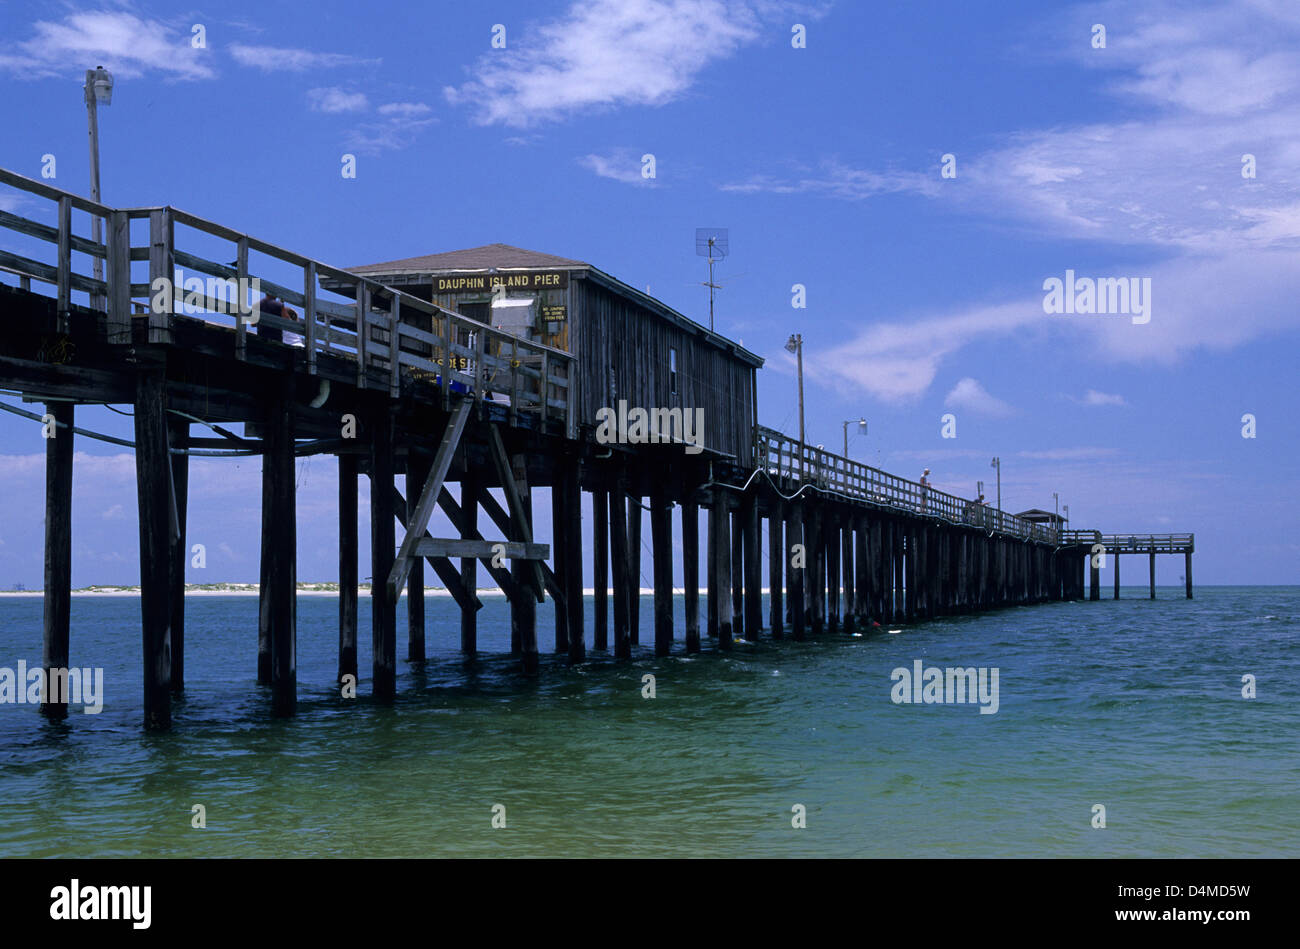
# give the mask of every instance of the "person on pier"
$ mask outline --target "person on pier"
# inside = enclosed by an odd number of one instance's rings
[[[267,293],[258,304],[258,314],[267,314],[287,320],[297,321],[297,313],[272,294]],[[303,347],[303,337],[297,334],[268,326],[259,325],[257,329],[258,335],[272,341],[281,341],[287,344],[301,348]]]

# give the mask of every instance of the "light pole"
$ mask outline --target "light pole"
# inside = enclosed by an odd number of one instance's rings
[[[1065,526],[1066,524],[1068,528],[1069,518],[1069,505],[1064,505],[1062,509],[1063,510]]]
[[[802,348],[803,342],[801,334],[792,334],[785,345],[787,351],[797,356],[798,397],[800,457],[799,462],[800,478],[803,479],[804,469],[805,431],[803,378],[802,361]]]
[[[842,423],[844,436],[844,457],[848,459],[848,426],[851,424],[857,424],[860,430],[863,435],[867,434],[867,423],[864,417],[857,420],[847,420]]]
[[[1059,492],[1053,492],[1054,501],[1056,506],[1055,511],[1056,517],[1054,522],[1058,543],[1059,543],[1061,528],[1060,517]]]
[[[98,104],[110,106],[114,81],[111,73],[102,66],[85,72],[84,96],[88,114],[89,150],[90,156],[91,200],[100,204],[100,178],[97,111]],[[98,245],[102,240],[101,219],[98,215],[92,215],[92,241]],[[103,280],[103,261],[98,255],[93,257],[93,276],[96,281]]]
[[[991,462],[991,467],[995,468],[997,472],[997,508],[1000,513],[1001,511],[1001,502],[1000,475],[1000,457],[994,457]]]

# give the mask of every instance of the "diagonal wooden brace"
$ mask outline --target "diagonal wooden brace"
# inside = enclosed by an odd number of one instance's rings
[[[449,421],[434,459],[434,463],[409,523],[402,543],[387,580],[387,591],[391,600],[396,601],[411,569],[415,544],[424,537],[435,507],[440,490],[448,472],[456,449],[467,422],[473,403],[469,400],[462,400],[457,404]]]

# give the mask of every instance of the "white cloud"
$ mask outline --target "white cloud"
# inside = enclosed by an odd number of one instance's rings
[[[438,122],[435,117],[417,117],[418,113],[399,112],[385,115],[377,121],[364,123],[349,129],[345,141],[346,147],[360,154],[375,155],[384,151],[405,148],[413,143],[419,131]]]
[[[852,167],[837,159],[826,159],[815,168],[799,168],[783,175],[757,174],[741,181],[722,185],[720,190],[738,193],[810,194],[849,200],[860,200],[879,194],[909,191],[930,196],[937,194],[939,186],[937,175],[908,171],[879,172]]]
[[[388,103],[380,106],[377,111],[383,115],[399,115],[408,116],[423,115],[432,111],[427,104],[421,103],[397,102],[399,103]]]
[[[312,111],[331,113],[336,113],[358,111],[365,111],[369,106],[369,101],[364,93],[349,93],[337,87],[313,88],[306,93]]]
[[[970,411],[976,414],[991,417],[1002,417],[1013,414],[1014,410],[1009,404],[987,392],[976,379],[969,377],[961,378],[945,398],[943,404],[947,407]]]
[[[643,177],[640,155],[629,149],[622,148],[613,150],[602,155],[592,153],[578,159],[578,163],[599,176],[627,184],[642,186],[653,186],[658,180]]]
[[[1104,393],[1090,388],[1082,398],[1069,397],[1074,401],[1084,406],[1095,407],[1124,406],[1128,404],[1122,395]]]
[[[508,48],[484,54],[473,69],[473,80],[444,90],[450,103],[470,106],[478,123],[523,127],[582,110],[620,106],[660,106],[683,95],[708,65],[731,56],[741,47],[759,40],[766,22],[778,22],[793,6],[769,0],[575,0],[562,17],[536,27],[521,27],[507,34]],[[814,19],[820,12],[807,9],[804,14]]]
[[[122,520],[126,519],[125,510],[123,504],[115,504],[102,512],[103,519],[108,520]]]
[[[809,373],[848,390],[864,390],[886,402],[903,402],[920,395],[929,388],[944,360],[971,342],[1013,332],[1031,332],[1035,326],[1045,326],[1040,297],[1022,301],[938,315],[919,315],[897,322],[876,323],[857,336],[829,350],[805,358]]]
[[[236,43],[230,46],[231,55],[242,65],[258,68],[265,72],[280,71],[302,72],[311,69],[324,69],[355,65],[370,65],[380,63],[380,59],[365,59],[345,54],[312,52],[308,50]]]
[[[1114,447],[1075,447],[1040,450],[1024,450],[1016,452],[1016,457],[1025,459],[1050,461],[1081,460],[1100,458],[1116,455],[1117,451]]]
[[[102,65],[119,78],[134,78],[150,72],[159,72],[177,79],[209,79],[216,75],[210,64],[209,50],[191,48],[189,23],[170,25],[123,11],[89,11],[69,14],[59,21],[37,21],[33,26],[34,34],[30,39],[0,46],[0,70],[28,78],[83,76],[86,68]]]

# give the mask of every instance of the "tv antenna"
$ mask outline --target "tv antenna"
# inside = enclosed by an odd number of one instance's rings
[[[702,284],[710,289],[709,300],[710,330],[714,332],[714,311],[715,291],[723,287],[714,282],[714,264],[729,254],[729,232],[728,228],[704,227],[696,229],[696,254],[708,257],[709,277],[707,282]]]

